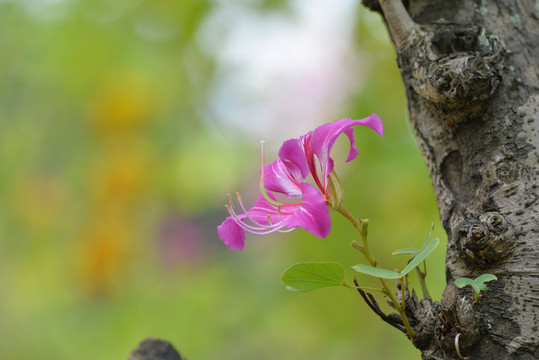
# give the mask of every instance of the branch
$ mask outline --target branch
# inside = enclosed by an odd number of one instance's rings
[[[356,286],[359,293],[370,308],[374,312],[384,321],[402,332],[406,334],[406,330],[403,325],[402,325],[390,316],[385,314],[382,312],[372,294],[366,294],[363,290],[359,288],[359,284],[356,278],[354,278],[354,283]],[[397,315],[395,314],[389,314],[392,315]]]
[[[419,27],[412,19],[409,15],[401,0],[379,0],[379,3],[382,9],[385,19],[394,42],[397,49],[398,50],[402,49],[405,41],[412,33],[419,29]]]

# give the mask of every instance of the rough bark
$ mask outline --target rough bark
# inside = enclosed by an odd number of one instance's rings
[[[183,359],[173,345],[167,341],[150,337],[149,337],[140,342],[139,346],[130,353],[128,360],[181,360]]]
[[[538,163],[539,122],[539,0],[408,0],[364,0],[365,5],[382,13],[394,43],[407,95],[411,122],[428,167],[437,198],[441,220],[449,238],[446,261],[448,286],[440,303],[410,298],[408,309],[418,336],[412,341],[422,352],[424,359],[539,359],[539,215]],[[473,278],[484,273],[496,274],[498,281],[492,282],[477,307],[467,296],[470,290],[455,288],[453,280],[463,276]]]

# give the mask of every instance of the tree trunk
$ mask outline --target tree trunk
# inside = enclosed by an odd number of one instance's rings
[[[437,198],[441,219],[448,236],[448,245],[446,262],[448,286],[444,292],[441,303],[411,301],[409,310],[417,335],[413,342],[422,352],[424,359],[539,359],[539,191],[538,187],[539,99],[539,0],[404,0],[364,0],[365,5],[383,14],[398,54],[398,62],[406,88],[411,122],[428,167]],[[452,282],[459,277],[473,278],[485,273],[495,274],[499,280],[488,283],[489,287],[477,306],[464,295],[470,295],[470,289],[457,289]]]

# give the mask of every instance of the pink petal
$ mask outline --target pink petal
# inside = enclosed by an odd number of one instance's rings
[[[245,233],[243,229],[229,216],[221,225],[217,227],[218,232],[219,236],[224,243],[231,249],[238,250],[243,250],[245,243]]]
[[[297,208],[295,212],[288,217],[284,219],[284,225],[290,228],[304,227],[308,231],[320,238],[324,238],[328,236],[331,228],[331,221],[328,207],[325,202],[320,192],[313,186],[307,183],[301,183],[302,197],[302,202],[301,206]]]
[[[302,138],[298,139],[291,139],[284,142],[279,151],[279,158],[287,164],[290,162],[296,165],[300,171],[303,178],[306,178],[310,172],[305,155],[305,151],[303,145]]]
[[[276,206],[269,204],[263,196],[259,196],[256,202],[252,208],[248,210],[248,213],[251,218],[257,222],[263,225],[270,225],[269,219],[271,219],[271,224],[275,225],[282,221],[282,214],[288,213],[283,210],[281,210],[279,214]],[[268,194],[271,199],[275,201],[275,197],[272,194]]]
[[[357,120],[358,124],[359,125],[363,125],[369,127],[376,132],[382,137],[384,137],[383,125],[382,121],[378,115],[374,113],[368,117],[363,119]]]
[[[304,178],[296,165],[290,162],[287,164],[280,159],[271,163],[265,167],[264,186],[268,190],[284,194],[290,197],[297,197],[301,196],[300,182],[304,182]]]
[[[338,136],[345,132],[350,141],[350,150],[346,162],[353,160],[358,155],[359,151],[355,145],[355,137],[353,131],[353,126],[357,125],[361,125],[369,127],[383,137],[383,125],[378,115],[373,114],[365,119],[353,120],[347,118],[323,125],[314,130],[310,142],[310,147],[313,152],[319,159],[323,172],[324,185],[327,185],[327,179],[329,174],[333,171],[334,165],[333,159],[330,156],[330,152]]]

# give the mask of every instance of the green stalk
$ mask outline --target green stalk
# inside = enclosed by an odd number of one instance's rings
[[[416,269],[418,276],[423,295],[423,297],[430,300],[431,299],[430,294],[427,287],[425,279],[426,277],[426,263],[424,263],[425,265],[425,272],[423,272],[417,267]]]
[[[368,233],[368,219],[357,219],[344,207],[341,205],[335,210],[338,212],[351,222],[352,224],[358,231],[362,240],[361,248],[356,247],[365,257],[372,267],[376,267],[377,263],[372,254],[368,245],[367,237]],[[388,296],[400,315],[407,332],[407,334],[410,339],[414,339],[415,333],[406,316],[404,306],[404,296],[402,306],[398,301],[393,293],[390,291],[385,279],[379,278],[383,288],[383,292]]]

